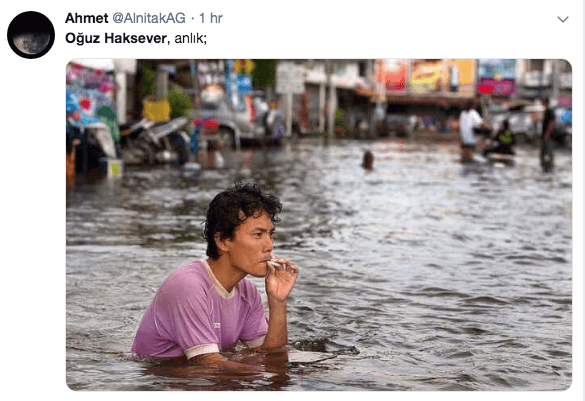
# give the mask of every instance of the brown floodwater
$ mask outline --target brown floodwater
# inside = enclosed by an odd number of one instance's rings
[[[312,137],[282,147],[223,152],[224,167],[198,171],[184,171],[176,167],[128,168],[120,179],[79,180],[66,197],[66,378],[69,388],[83,390],[470,390],[566,390],[572,383],[572,165],[570,152],[557,150],[554,173],[541,172],[536,148],[519,148],[514,167],[485,164],[460,165],[456,146],[448,143],[411,144],[385,139],[370,141],[341,140],[328,144]],[[141,317],[158,287],[173,269],[191,260],[206,256],[202,227],[207,204],[218,192],[237,181],[256,182],[281,198],[284,208],[277,229],[275,254],[292,259],[302,270],[289,302],[289,338],[291,353],[289,362],[263,362],[266,372],[255,376],[227,375],[213,370],[126,358]],[[366,171],[360,167],[365,150],[374,152],[373,171]],[[251,279],[264,295],[262,279]]]

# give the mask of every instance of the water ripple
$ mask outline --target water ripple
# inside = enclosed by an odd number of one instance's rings
[[[537,150],[519,147],[515,168],[498,168],[487,165],[460,166],[454,146],[403,144],[383,140],[370,142],[340,141],[329,145],[308,139],[288,147],[225,153],[226,169],[187,173],[171,168],[128,169],[121,180],[80,184],[67,196],[66,255],[67,382],[71,389],[92,390],[245,389],[324,390],[566,390],[572,383],[572,165],[570,153],[558,152],[556,173],[544,176],[537,168]],[[213,196],[236,180],[257,182],[279,196],[284,205],[281,223],[277,225],[275,254],[293,259],[302,272],[289,301],[289,340],[293,351],[316,353],[324,358],[315,364],[298,362],[287,367],[284,376],[248,379],[219,376],[203,371],[184,368],[182,374],[148,362],[125,359],[140,319],[159,285],[174,268],[190,260],[204,257],[206,245],[201,235],[206,206]],[[376,154],[374,170],[366,173],[359,166],[365,147]],[[252,278],[265,300],[263,279]]]

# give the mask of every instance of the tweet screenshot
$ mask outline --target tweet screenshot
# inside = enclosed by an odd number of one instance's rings
[[[354,2],[184,1],[129,3],[106,0],[98,3],[29,1],[5,3],[1,19],[7,36],[2,49],[5,129],[2,161],[5,249],[3,304],[8,388],[18,393],[54,394],[70,399],[107,391],[117,398],[155,391],[236,391],[244,397],[329,392],[346,399],[359,390],[375,397],[426,398],[583,399],[583,5],[581,1],[491,1]]]

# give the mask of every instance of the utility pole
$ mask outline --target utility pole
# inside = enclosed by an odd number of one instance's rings
[[[552,80],[552,87],[551,100],[555,100],[559,95],[560,77],[560,63],[559,59],[555,59],[551,61],[553,62]]]
[[[331,138],[334,136],[335,128],[335,118],[336,98],[336,94],[335,83],[333,77],[335,70],[335,64],[333,60],[328,59],[326,62],[326,67],[327,79],[329,86],[328,114],[328,137]]]
[[[376,111],[372,115],[370,126],[370,137],[375,137],[376,129],[375,125],[376,123],[376,112],[378,109],[382,109],[382,104],[385,103],[386,92],[384,72],[384,59],[376,59],[374,65],[378,68],[374,72],[374,77],[378,76],[377,72],[379,72],[380,80],[376,83],[378,84],[377,91],[378,89],[378,94],[376,102]],[[386,114],[384,111],[383,117],[384,119]]]
[[[325,116],[326,94],[326,86],[328,81],[327,78],[327,72],[328,71],[324,70],[326,77],[325,82],[320,82],[319,87],[319,132],[325,132]]]
[[[157,101],[168,97],[169,75],[167,71],[157,66],[156,71],[156,80],[155,78],[156,95]]]
[[[292,88],[289,84],[289,86],[286,93],[286,133],[288,137],[292,136],[292,130],[293,108],[293,93]]]
[[[142,118],[142,96],[141,96],[143,81],[143,71],[142,60],[136,60],[136,72],[134,76],[134,81],[133,85],[134,89],[133,91],[132,108],[132,116],[133,120],[137,121]]]
[[[286,103],[285,123],[287,135],[292,135],[293,105],[293,94],[301,94],[304,90],[304,66],[295,64],[292,60],[280,62],[276,70],[276,92],[284,96]]]
[[[195,105],[197,99],[198,99],[200,93],[199,89],[198,68],[198,64],[196,59],[191,59],[190,62],[190,71],[193,83],[193,91],[194,89],[193,96],[194,103]]]

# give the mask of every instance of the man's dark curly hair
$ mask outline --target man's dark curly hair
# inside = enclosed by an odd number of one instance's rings
[[[282,205],[278,198],[271,194],[263,192],[257,184],[245,184],[237,183],[232,187],[216,195],[210,204],[207,213],[203,235],[208,244],[206,253],[209,258],[216,261],[220,256],[220,252],[215,241],[215,237],[218,233],[221,240],[232,239],[236,228],[238,226],[250,216],[256,216],[260,214],[264,211],[269,215],[273,223],[277,223],[280,219],[276,216],[282,211]],[[242,218],[240,216],[240,211],[246,216]]]

